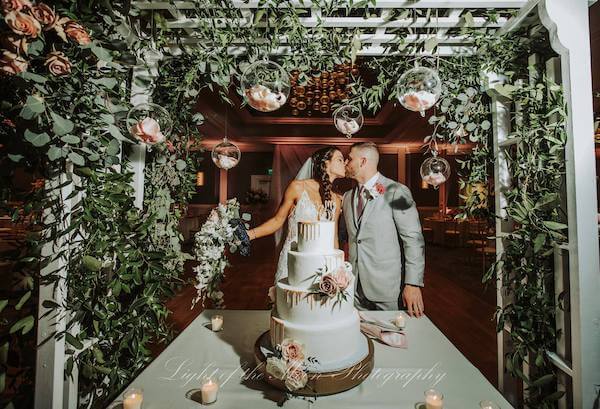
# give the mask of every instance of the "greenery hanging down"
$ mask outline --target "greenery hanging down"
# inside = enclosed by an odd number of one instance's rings
[[[78,365],[81,406],[103,407],[133,378],[150,358],[149,344],[166,341],[170,338],[165,303],[175,286],[180,284],[184,261],[190,257],[182,251],[178,222],[192,192],[197,159],[190,148],[196,149],[199,140],[177,134],[164,146],[156,147],[147,159],[144,211],[140,211],[133,206],[132,173],[126,171],[128,149],[134,142],[123,127],[124,117],[129,109],[129,79],[137,48],[142,42],[132,35],[127,3],[112,2],[112,9],[102,2],[55,2],[52,8],[41,3],[3,2],[2,47],[15,47],[2,53],[0,88],[12,92],[2,94],[0,135],[2,139],[3,207],[17,223],[26,223],[29,231],[28,245],[18,254],[8,256],[19,273],[8,275],[16,284],[0,296],[1,327],[0,340],[0,387],[3,408],[10,400],[15,407],[31,407],[34,356],[37,290],[39,284],[57,282],[59,271],[50,271],[40,278],[39,269],[57,262],[67,263],[67,300],[63,306],[49,299],[44,305],[72,318],[64,335],[69,348],[67,371]],[[32,191],[19,194],[9,183],[17,173],[31,174],[47,180]],[[75,203],[69,225],[62,225],[63,200],[55,198],[60,188],[71,188],[74,194],[65,200]],[[41,258],[41,247],[56,240],[64,240],[64,250]],[[49,182],[72,166],[75,172],[74,178],[63,179],[58,187]],[[53,221],[43,215],[43,209],[59,218]],[[34,233],[41,228],[51,233],[42,237]],[[17,30],[13,22],[16,17],[22,23]]]
[[[11,274],[11,287],[0,292],[0,391],[4,391],[2,405],[12,401],[15,407],[29,407],[32,397],[32,355],[39,283],[58,282],[60,270],[48,271],[58,263],[67,263],[67,302],[62,306],[49,299],[44,306],[69,315],[70,323],[64,335],[69,347],[68,369],[78,367],[81,407],[104,407],[149,362],[149,344],[170,340],[165,301],[182,282],[183,263],[191,257],[182,250],[178,224],[193,190],[193,178],[198,165],[201,113],[195,112],[195,99],[207,87],[230,104],[229,91],[237,90],[242,72],[250,63],[267,57],[280,46],[290,47],[288,53],[274,58],[287,71],[300,70],[300,84],[315,70],[331,69],[337,64],[357,61],[360,29],[328,29],[320,21],[313,27],[305,27],[299,19],[309,12],[305,8],[281,7],[278,1],[263,1],[251,24],[239,25],[244,13],[228,1],[196,1],[186,16],[199,22],[191,39],[182,39],[178,30],[169,29],[161,13],[134,8],[129,1],[56,1],[52,7],[14,0],[3,3],[0,89],[4,90],[0,100],[0,123],[3,209],[30,231],[20,252],[10,256],[19,274]],[[424,145],[473,143],[473,154],[460,165],[465,204],[463,216],[497,217],[487,200],[493,162],[490,103],[481,73],[492,72],[506,76],[507,83],[494,89],[521,109],[521,120],[511,136],[522,138],[510,155],[514,184],[507,194],[507,213],[517,225],[504,239],[504,253],[483,279],[492,282],[500,275],[508,303],[497,313],[499,330],[506,324],[511,328],[512,349],[507,354],[507,369],[529,387],[529,407],[550,408],[561,395],[547,353],[555,348],[554,316],[561,303],[554,298],[552,250],[565,240],[559,196],[564,178],[565,111],[560,88],[542,78],[519,88],[514,82],[529,75],[523,62],[529,54],[549,47],[546,39],[514,33],[501,36],[491,35],[487,28],[471,29],[473,16],[467,10],[462,32],[476,47],[476,54],[435,59],[436,40],[407,41],[414,29],[397,29],[387,56],[359,60],[376,78],[371,84],[354,77],[350,102],[373,112],[397,96],[396,79],[416,63],[437,68],[443,81],[443,94],[430,119],[434,131],[424,141]],[[164,54],[156,82],[150,84],[153,101],[167,109],[174,121],[173,134],[165,144],[155,145],[146,156],[144,210],[133,207],[132,174],[127,170],[129,151],[134,143],[123,123],[129,108],[132,67],[143,64],[149,48]],[[324,16],[358,13],[369,15],[376,2],[352,2],[316,1]],[[47,182],[34,182],[30,191],[20,192],[10,183],[20,171]],[[388,20],[422,17],[436,18],[417,8],[391,11]],[[63,239],[66,249],[42,258],[41,249],[46,244]],[[70,221],[63,222],[63,205],[73,203]],[[245,53],[229,54],[230,45],[244,45]],[[181,45],[181,53],[170,55],[166,46]],[[69,197],[57,200],[60,189],[73,190]],[[524,362],[534,369],[526,377],[521,369]],[[491,22],[499,16],[488,12],[486,18]],[[430,57],[413,56],[423,52],[430,52]],[[136,77],[139,85],[148,79]]]

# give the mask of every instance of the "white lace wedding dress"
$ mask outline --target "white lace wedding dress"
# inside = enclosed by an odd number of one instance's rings
[[[318,221],[318,208],[311,200],[306,190],[303,192],[295,207],[293,208],[288,217],[288,233],[279,257],[277,271],[275,277],[275,282],[276,284],[279,280],[288,276],[288,251],[290,250],[292,243],[297,242],[298,236],[298,230],[297,223],[300,221]]]

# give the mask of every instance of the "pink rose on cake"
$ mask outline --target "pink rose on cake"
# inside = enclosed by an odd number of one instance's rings
[[[335,276],[330,273],[322,276],[320,280],[319,287],[319,291],[324,294],[331,297],[335,296],[340,290],[338,283]]]
[[[335,280],[340,290],[342,290],[342,291],[346,289],[350,283],[351,279],[350,275],[348,274],[344,265],[341,265],[336,271],[334,275]]]
[[[282,355],[285,359],[289,361],[302,362],[304,359],[304,345],[290,338],[287,338],[282,341],[281,345]]]
[[[288,365],[287,371],[287,375],[285,381],[285,385],[288,390],[293,391],[303,388],[307,384],[308,378],[307,373],[303,370],[301,365],[293,363]]]
[[[267,373],[280,380],[284,380],[286,376],[287,370],[287,365],[286,361],[282,358],[273,357],[269,357],[267,360],[266,369]]]

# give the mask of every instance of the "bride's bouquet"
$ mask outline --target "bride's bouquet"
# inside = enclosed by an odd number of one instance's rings
[[[238,251],[245,256],[249,255],[250,241],[246,231],[247,227],[243,221],[250,221],[250,217],[247,213],[239,217],[239,204],[237,199],[231,199],[224,204],[220,204],[212,210],[203,226],[194,236],[194,250],[195,258],[198,263],[193,270],[196,274],[195,285],[197,295],[192,302],[192,309],[199,300],[203,305],[207,298],[212,300],[215,308],[224,308],[223,293],[218,289],[225,276],[224,271],[229,264],[226,253],[226,248],[232,253]]]

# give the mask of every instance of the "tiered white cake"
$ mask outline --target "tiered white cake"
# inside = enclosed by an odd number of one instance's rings
[[[354,287],[350,264],[344,262],[344,252],[334,248],[335,223],[331,221],[320,221],[316,222],[298,222],[298,244],[288,252],[288,277],[281,280],[275,286],[276,300],[271,316],[270,332],[272,345],[280,344],[287,337],[305,344],[305,356],[317,358],[318,363],[310,372],[328,372],[348,368],[364,359],[368,353],[367,339],[361,334],[359,316],[353,305]],[[344,265],[350,280],[345,290],[345,300],[338,296],[329,297],[321,293],[314,293],[320,279],[314,275],[319,272],[333,272]]]

